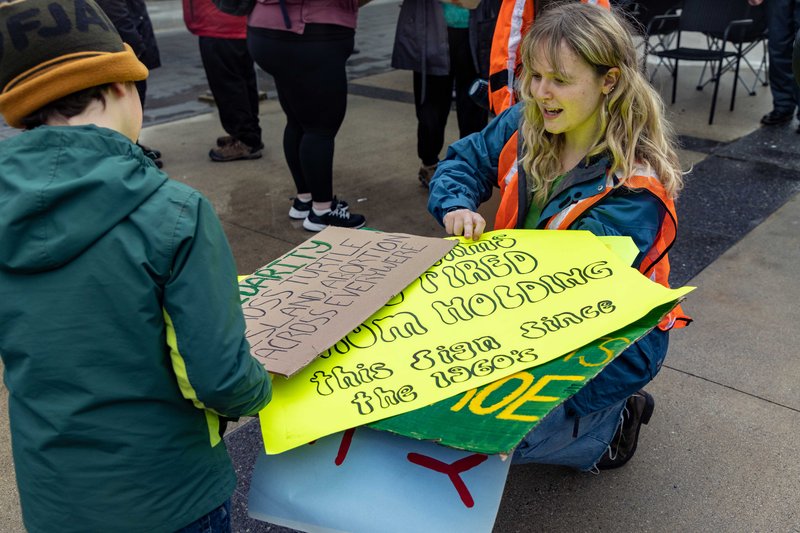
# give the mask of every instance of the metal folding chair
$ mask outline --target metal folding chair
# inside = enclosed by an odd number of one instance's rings
[[[745,0],[684,0],[680,14],[657,16],[651,21],[651,25],[655,23],[677,23],[677,36],[673,47],[662,50],[650,50],[649,54],[674,61],[670,66],[673,82],[671,102],[675,103],[679,65],[679,61],[701,61],[711,65],[712,77],[706,82],[698,83],[698,89],[702,89],[706,83],[714,81],[714,89],[709,116],[709,124],[713,123],[720,80],[723,74],[733,71],[735,75],[732,89],[730,111],[734,109],[736,93],[740,78],[740,65],[745,54],[751,49],[750,44],[754,46],[764,38],[757,31],[750,6]],[[712,38],[704,48],[685,47],[681,45],[682,34],[686,32],[699,32]]]
[[[643,46],[642,57],[643,72],[648,72],[647,60],[652,52],[666,50],[672,47],[676,37],[677,27],[677,20],[668,18],[659,18],[664,15],[672,15],[677,13],[681,6],[681,0],[638,0],[629,11],[631,17],[638,27],[641,33]],[[649,79],[652,80],[662,65],[665,65],[671,72],[672,66],[667,58],[658,57],[658,62],[653,70],[649,74]]]
[[[757,85],[768,86],[768,57],[766,7],[763,3],[758,6],[750,7],[749,16],[753,20],[753,24],[744,32],[733,32],[731,43],[736,45],[740,40],[744,47],[741,53],[741,59],[754,77],[749,85],[740,72],[736,79],[752,97],[756,94],[755,90]],[[706,37],[709,49],[719,49],[722,45],[722,35],[718,33],[708,33]],[[708,63],[704,65],[696,89],[701,90],[708,84],[714,81],[713,73],[708,79],[704,79]],[[748,57],[749,53],[761,44],[761,58],[755,66]],[[735,67],[732,60],[728,60],[723,67],[722,74]]]

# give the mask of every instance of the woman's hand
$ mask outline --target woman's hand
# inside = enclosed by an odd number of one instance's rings
[[[468,209],[464,208],[451,211],[445,214],[443,220],[447,234],[462,235],[467,239],[478,240],[485,229],[486,223],[484,218],[479,214]]]

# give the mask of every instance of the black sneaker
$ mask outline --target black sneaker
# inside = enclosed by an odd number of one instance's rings
[[[305,219],[311,211],[312,207],[312,201],[304,202],[295,197],[292,205],[289,211],[289,217],[298,220]]]
[[[300,220],[305,219],[311,211],[312,207],[312,201],[304,202],[295,197],[289,212],[289,217],[293,219]],[[338,204],[344,206],[344,208],[349,208],[347,202],[343,201],[338,201]]]
[[[162,153],[158,150],[142,144],[138,142],[136,143],[149,158],[156,160],[161,159]]]
[[[793,110],[786,111],[772,110],[761,118],[761,124],[768,126],[779,125],[784,124],[792,120],[793,116]]]
[[[141,144],[137,142],[137,146],[142,150],[145,156],[152,160],[160,170],[163,166],[163,162],[161,159],[161,153],[160,151]]]
[[[343,201],[338,201],[335,197],[331,203],[331,211],[321,215],[317,215],[312,209],[303,222],[303,226],[306,230],[313,231],[320,231],[324,229],[328,226],[333,226],[357,229],[365,226],[365,216],[358,214],[350,213],[348,204]]]
[[[639,433],[642,424],[648,424],[654,410],[654,397],[642,389],[628,398],[623,411],[623,419],[613,438],[609,448],[596,464],[597,468],[602,470],[618,468],[626,464],[633,456],[637,448]]]

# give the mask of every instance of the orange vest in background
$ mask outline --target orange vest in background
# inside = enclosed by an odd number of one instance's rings
[[[496,115],[515,104],[518,100],[514,91],[516,77],[521,66],[521,56],[520,43],[535,19],[535,0],[503,0],[499,11],[491,48],[489,86],[489,99],[491,111]],[[598,5],[610,9],[609,0],[581,0],[582,3]]]

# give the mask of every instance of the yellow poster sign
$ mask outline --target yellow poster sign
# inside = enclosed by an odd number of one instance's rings
[[[267,454],[279,453],[332,433],[416,409],[554,359],[637,320],[656,307],[680,300],[691,288],[671,290],[654,283],[620,260],[600,239],[585,231],[507,230],[486,233],[478,242],[463,241],[410,284],[406,289],[314,361],[289,379],[275,375],[273,400],[259,415]]]

